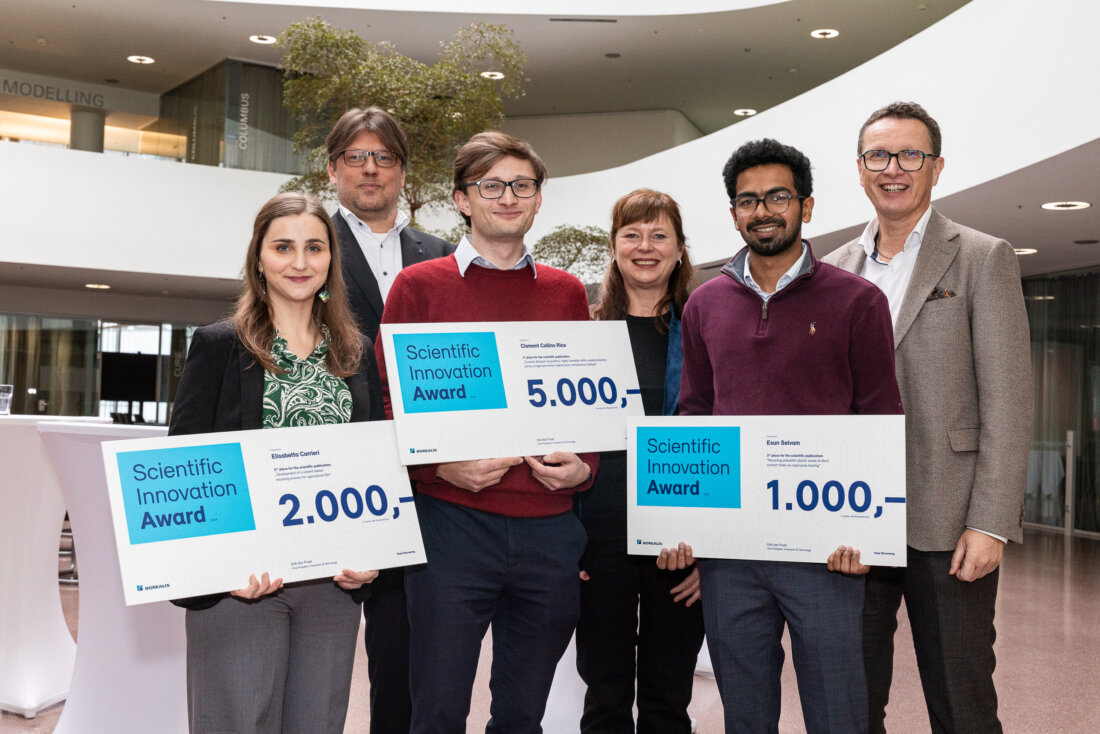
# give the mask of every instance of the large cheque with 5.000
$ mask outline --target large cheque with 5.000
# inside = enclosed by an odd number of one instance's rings
[[[644,414],[628,333],[624,322],[491,322],[381,325],[390,398],[402,463],[413,464],[544,454],[555,451],[584,452],[625,449],[627,417]]]
[[[628,453],[628,554],[651,555],[685,541],[697,557],[822,562],[841,544],[859,549],[864,565],[904,566],[906,562],[905,465],[904,417],[900,415],[848,415],[840,416],[747,416],[646,418],[630,422]]]
[[[249,575],[266,573],[289,582],[336,576],[344,570],[363,571],[425,562],[425,555],[407,472],[398,460],[392,421],[217,433],[105,442],[102,448],[126,605],[228,591],[248,586]]]

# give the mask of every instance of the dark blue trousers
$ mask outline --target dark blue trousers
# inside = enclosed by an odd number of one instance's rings
[[[411,646],[412,733],[417,734],[464,734],[481,645],[488,628],[492,627],[493,657],[490,680],[491,718],[485,730],[491,734],[538,734],[557,664],[568,645],[579,615],[579,561],[586,547],[586,534],[578,518],[571,512],[544,518],[515,518],[487,513],[419,495],[416,502],[428,563],[407,569],[406,580]]]
[[[708,559],[700,562],[703,610],[708,644],[723,704],[727,734],[768,734],[777,732],[781,706],[781,677],[784,655],[781,643],[784,624],[789,626],[794,664],[807,734],[864,734],[867,730],[867,695],[862,656],[862,611],[864,599],[864,577],[829,572],[823,564]]]
[[[370,734],[408,734],[411,715],[411,699],[409,689],[409,630],[404,582],[405,567],[382,569],[378,577],[370,585],[370,593],[363,606],[365,621],[364,641],[367,654],[368,677],[370,684]]]

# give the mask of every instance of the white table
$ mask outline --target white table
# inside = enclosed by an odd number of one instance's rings
[[[63,489],[75,541],[80,553],[80,584],[79,641],[68,699],[54,734],[110,734],[151,731],[163,734],[187,732],[184,611],[166,602],[125,607],[100,446],[103,441],[166,435],[166,427],[123,425],[92,426],[68,423],[50,423],[39,428]]]
[[[108,422],[104,419],[83,419],[56,416],[13,415],[0,417],[0,586],[4,597],[0,607],[0,708],[32,719],[38,712],[67,698],[76,647],[62,613],[58,588],[58,546],[65,508],[57,476],[36,427],[40,424],[60,421]]]

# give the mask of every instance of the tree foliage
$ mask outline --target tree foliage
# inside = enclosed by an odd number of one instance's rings
[[[318,17],[290,25],[278,38],[284,52],[282,63],[285,72],[284,101],[301,125],[294,137],[295,148],[309,157],[309,172],[287,183],[286,188],[327,196],[332,194],[325,168],[324,139],[335,122],[349,108],[375,105],[389,111],[405,127],[411,151],[402,195],[412,219],[428,203],[450,201],[453,157],[458,147],[476,132],[499,128],[503,120],[503,98],[521,96],[527,58],[509,30],[505,26],[473,23],[461,29],[452,40],[441,43],[439,61],[430,65],[399,53],[390,42],[368,42],[354,32],[336,29]],[[505,76],[497,81],[480,76],[485,70],[501,71]]]
[[[561,225],[538,240],[532,250],[532,254],[536,261],[567,271],[586,283],[598,282],[602,279],[609,261],[609,232],[594,226],[579,227],[570,225]]]

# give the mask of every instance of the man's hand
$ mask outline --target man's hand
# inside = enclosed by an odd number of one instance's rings
[[[342,588],[348,590],[354,590],[359,588],[365,584],[371,583],[380,573],[376,570],[357,572],[348,569],[344,569],[342,573],[335,576],[333,580]]]
[[[522,463],[523,457],[508,457],[504,458],[464,461],[439,464],[436,471],[436,476],[455,486],[475,493],[498,483],[507,471],[512,467]]]
[[[231,595],[245,599],[257,599],[262,596],[273,593],[281,588],[283,584],[281,577],[270,581],[268,572],[264,572],[259,580],[255,575],[250,575],[248,586],[231,592]]]
[[[663,548],[656,560],[656,564],[659,569],[675,571],[682,570],[694,564],[695,560],[693,556],[693,551],[691,546],[681,542],[678,547],[673,549]]]
[[[952,558],[949,573],[964,582],[972,582],[994,571],[1000,564],[1005,544],[999,540],[979,531],[967,528],[964,532],[958,542]]]
[[[551,491],[572,488],[584,482],[590,476],[591,470],[575,453],[561,451],[556,451],[541,457],[524,457],[531,470],[532,476],[541,484]]]
[[[839,572],[851,575],[861,575],[869,572],[871,566],[863,565],[860,561],[860,551],[847,546],[841,546],[827,558],[827,567],[829,571]]]

